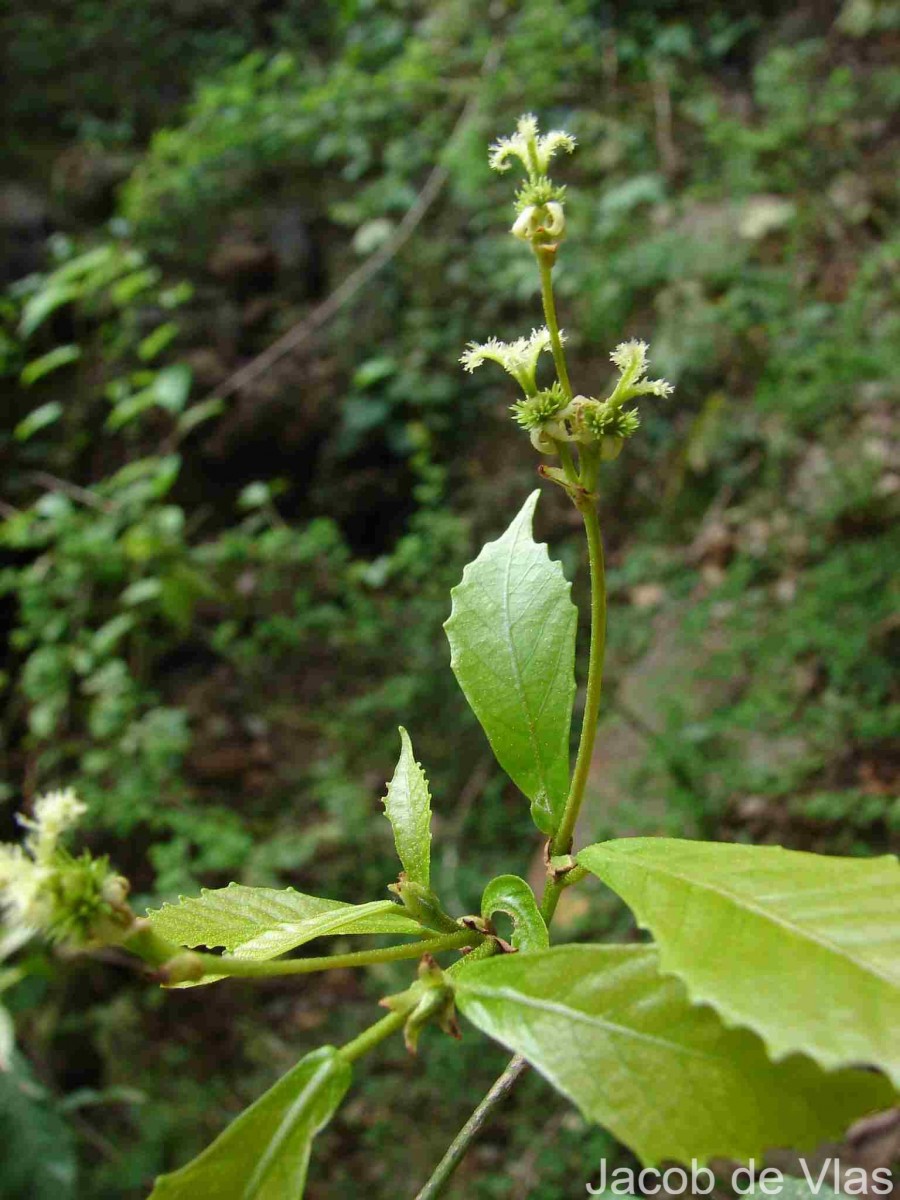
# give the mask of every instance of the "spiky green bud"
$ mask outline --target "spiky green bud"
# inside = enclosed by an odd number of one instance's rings
[[[526,430],[540,429],[559,418],[569,403],[558,380],[549,387],[519,401],[511,406],[515,421]]]

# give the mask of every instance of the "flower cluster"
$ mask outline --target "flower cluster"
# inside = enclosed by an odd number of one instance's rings
[[[112,871],[106,859],[94,859],[87,853],[76,859],[61,844],[63,836],[77,824],[87,810],[71,790],[47,793],[35,802],[33,816],[17,818],[27,832],[22,845],[0,844],[0,913],[5,924],[15,931],[44,934],[54,941],[65,941],[81,945],[97,940],[108,940],[111,931],[129,923],[132,918],[125,902],[128,889],[127,882]]]
[[[639,429],[641,419],[635,408],[625,406],[644,394],[666,398],[674,389],[663,379],[648,379],[648,346],[640,339],[620,343],[610,357],[619,374],[609,394],[603,399],[573,393],[565,360],[565,334],[559,330],[551,278],[559,243],[565,233],[564,190],[547,176],[551,160],[560,151],[572,153],[576,139],[560,129],[541,135],[535,116],[527,114],[519,119],[515,134],[492,145],[489,157],[490,167],[505,173],[516,159],[522,164],[526,176],[516,196],[516,219],[511,233],[531,244],[537,258],[541,275],[541,292],[546,325],[515,341],[503,342],[493,338],[483,343],[470,343],[460,360],[470,373],[486,361],[496,362],[516,380],[525,395],[510,407],[515,421],[526,430],[536,451],[561,457],[562,470],[544,468],[544,475],[567,487],[573,497],[595,493],[599,463],[618,456],[625,441]],[[552,352],[557,378],[547,386],[538,387],[537,366],[543,351]]]
[[[512,227],[512,234],[537,246],[555,246],[565,235],[565,216],[563,206],[565,188],[554,184],[547,174],[551,159],[561,150],[571,154],[575,148],[575,137],[561,130],[553,130],[543,135],[539,134],[536,118],[530,113],[519,118],[516,132],[511,137],[499,139],[490,149],[489,162],[491,167],[500,172],[509,171],[513,159],[519,159],[527,175],[516,195],[515,208],[518,217]]]
[[[546,326],[532,331],[531,335],[508,343],[493,338],[484,343],[470,343],[460,359],[465,370],[471,373],[486,361],[494,361],[515,378],[527,396],[532,396],[537,392],[536,373],[538,361],[541,353],[550,349],[551,343],[550,334]]]

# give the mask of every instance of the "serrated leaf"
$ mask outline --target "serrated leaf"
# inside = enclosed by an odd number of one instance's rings
[[[185,947],[221,947],[238,957],[265,960],[277,957],[317,937],[349,934],[421,934],[420,926],[404,914],[399,905],[389,900],[357,905],[311,896],[289,889],[281,890],[232,884],[222,889],[204,889],[198,897],[181,899],[177,904],[168,904],[147,914],[155,930],[169,940]]]
[[[421,884],[426,888],[430,886],[431,800],[428,781],[420,764],[416,762],[409,734],[400,726],[401,752],[393,777],[387,786],[387,793],[384,799],[385,812],[392,826],[397,853],[408,879]]]
[[[866,1061],[880,1067],[900,1086],[900,863],[892,856],[866,859],[829,857],[765,846],[705,843],[663,838],[632,838],[597,844],[579,852],[578,862],[600,877],[632,907],[640,924],[650,930],[659,946],[661,967],[683,979],[692,998],[712,1004],[728,1023],[746,1025],[761,1035],[774,1058],[800,1050],[827,1067]]]
[[[801,1056],[773,1065],[759,1038],[747,1030],[727,1029],[710,1007],[691,1004],[680,980],[660,973],[654,947],[569,945],[531,953],[498,956],[473,963],[454,977],[457,1007],[481,1030],[524,1057],[591,1120],[607,1128],[648,1165],[664,1160],[704,1162],[716,1156],[745,1160],[777,1145],[801,1150],[842,1135],[850,1123],[864,1114],[892,1106],[896,1093],[885,1078],[858,1069],[826,1074],[812,1061]]]
[[[203,1153],[178,1171],[159,1177],[149,1200],[198,1200],[203,1197],[225,1200],[302,1200],[313,1137],[329,1122],[350,1085],[351,1069],[332,1047],[323,1047],[306,1056],[285,1076],[237,1118]]]
[[[532,890],[526,881],[514,875],[503,875],[495,878],[486,887],[482,897],[481,916],[489,922],[495,913],[502,912],[509,916],[513,922],[512,945],[516,950],[535,950],[546,949],[549,945],[549,937],[546,925],[537,904]]]
[[[533,541],[532,523],[539,492],[534,491],[502,537],[486,545],[476,559],[466,567],[461,583],[452,590],[452,613],[445,626],[451,649],[451,664],[465,696],[479,720],[500,764],[531,802],[533,819],[543,833],[552,834],[564,807],[569,784],[569,736],[575,691],[574,658],[577,616],[560,563],[550,561],[546,545]]]

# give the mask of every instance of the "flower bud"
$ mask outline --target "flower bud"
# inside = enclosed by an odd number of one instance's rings
[[[522,240],[529,241],[534,235],[534,220],[538,210],[535,206],[527,206],[519,215],[511,228],[512,234]]]

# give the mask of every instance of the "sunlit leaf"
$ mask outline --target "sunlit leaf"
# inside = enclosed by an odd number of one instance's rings
[[[499,762],[531,802],[533,819],[545,833],[552,833],[564,806],[569,780],[569,737],[575,689],[574,664],[576,613],[560,564],[550,561],[546,546],[533,541],[532,520],[539,493],[534,491],[502,537],[486,545],[476,559],[466,567],[461,583],[452,590],[453,610],[445,626],[452,653],[452,666],[468,701],[482,725]]]
[[[693,999],[711,1003],[729,1023],[746,1025],[758,1032],[775,1058],[800,1050],[827,1067],[864,1061],[884,1068],[900,1087],[900,864],[895,857],[839,858],[786,850],[779,847],[707,843],[658,838],[630,838],[594,845],[579,852],[578,861],[622,896],[659,944],[661,968],[682,977]]]
[[[183,898],[176,904],[168,904],[147,914],[156,931],[169,940],[185,947],[222,947],[237,957],[268,960],[296,948],[317,937],[358,934],[419,934],[420,926],[404,914],[400,906],[389,900],[356,905],[311,896],[289,889],[254,888],[232,883],[227,888],[201,891],[198,897]]]

